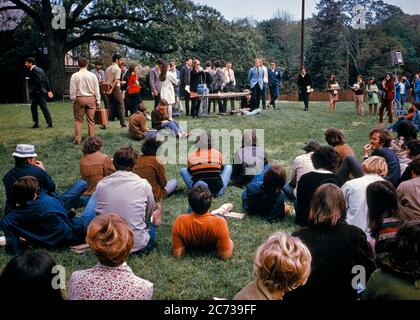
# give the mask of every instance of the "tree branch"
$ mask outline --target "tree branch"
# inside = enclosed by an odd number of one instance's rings
[[[115,43],[127,46],[131,48],[148,52],[156,54],[169,54],[174,52],[178,49],[177,48],[167,49],[168,50],[157,49],[153,47],[145,45],[141,45],[137,44],[124,40],[120,39],[116,39],[108,36],[102,36],[96,35],[98,36],[92,36],[90,40],[106,41]]]
[[[134,22],[142,23],[144,24],[152,21],[157,22],[163,22],[163,20],[159,18],[151,18],[143,19],[132,16],[120,15],[122,16],[112,16],[104,14],[100,15],[92,16],[91,17],[77,21],[76,21],[71,25],[74,26],[83,26],[91,22],[99,20],[126,20]]]
[[[19,8],[15,6],[6,6],[4,7],[0,7],[0,12],[3,11],[12,10],[14,9],[17,10],[15,9],[19,10]]]
[[[22,10],[32,18],[35,22],[41,29],[42,30],[44,30],[45,26],[43,21],[39,15],[32,9],[27,5],[21,1],[19,0],[10,0],[11,2],[15,4],[18,9]]]
[[[80,15],[83,11],[91,2],[90,0],[83,0],[76,8],[73,12],[69,21],[68,26],[70,28],[72,27],[75,21]]]
[[[92,36],[96,35],[113,33],[114,32],[119,32],[125,34],[129,34],[130,32],[129,31],[124,29],[120,26],[113,26],[115,27],[103,28],[93,28],[88,30],[83,34],[79,37],[75,39],[68,42],[67,45],[67,49],[70,50],[84,43],[91,41]]]

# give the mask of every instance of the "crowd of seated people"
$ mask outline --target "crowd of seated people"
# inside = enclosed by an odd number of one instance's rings
[[[258,145],[255,133],[244,135],[241,148],[235,151],[232,166],[226,161],[228,157],[215,148],[211,135],[205,132],[198,136],[194,151],[188,155],[188,166],[179,172],[187,187],[189,209],[171,221],[171,251],[175,259],[192,253],[213,254],[224,260],[235,258],[234,238],[230,232],[228,214],[233,208],[231,202],[211,211],[212,199],[223,197],[230,184],[242,190],[242,209],[246,216],[258,216],[271,223],[279,223],[279,229],[288,215],[294,215],[296,230],[292,235],[282,232],[273,233],[256,251],[253,271],[255,278],[236,295],[234,299],[293,300],[310,298],[321,299],[420,299],[414,283],[420,279],[418,258],[420,207],[420,143],[411,125],[401,120],[395,131],[396,137],[389,131],[381,127],[374,128],[369,134],[370,144],[364,147],[364,161],[358,160],[339,129],[332,128],[325,130],[326,147],[313,140],[304,146],[305,154],[296,155],[288,178],[284,166],[269,162],[263,146]],[[18,296],[21,287],[29,296],[35,289],[21,279],[38,278],[40,284],[51,280],[46,270],[55,264],[54,258],[44,250],[32,251],[27,248],[59,249],[87,242],[99,262],[92,268],[73,272],[66,299],[78,300],[99,299],[153,299],[153,283],[135,275],[126,262],[129,256],[142,256],[156,249],[157,230],[163,219],[168,196],[178,188],[177,178],[168,179],[165,166],[159,157],[161,142],[153,135],[141,138],[140,156],[131,145],[123,145],[110,157],[100,151],[103,143],[98,137],[87,137],[83,144],[80,162],[80,179],[61,195],[57,195],[55,184],[37,157],[34,146],[18,144],[14,153],[15,165],[3,178],[6,195],[6,214],[0,221],[0,228],[6,237],[6,252],[14,256],[0,275],[0,293],[14,286],[8,298]],[[176,125],[164,120],[165,104],[160,103],[152,115],[156,129],[168,128],[180,138],[187,135]],[[368,287],[352,285],[352,268],[356,265],[364,267]],[[38,297],[52,300],[66,298],[59,290],[40,285]],[[79,216],[74,215],[77,208],[84,208]],[[115,290],[106,290],[110,280]],[[390,284],[386,289],[381,282]]]

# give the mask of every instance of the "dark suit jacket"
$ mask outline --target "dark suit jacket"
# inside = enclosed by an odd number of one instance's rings
[[[29,90],[31,97],[37,96],[41,95],[41,94],[46,96],[49,91],[51,91],[51,87],[47,77],[43,69],[39,68],[41,67],[34,66],[30,72],[29,73]]]
[[[268,70],[268,75],[269,85],[274,87],[280,85],[282,77],[282,75],[281,71],[277,66],[274,70],[274,72],[270,67]]]
[[[180,74],[180,86],[181,88],[185,88],[186,85],[190,85],[190,77],[191,69],[190,69],[185,65],[181,67]]]
[[[307,73],[303,78],[301,74],[299,74],[297,83],[299,88],[299,99],[300,101],[305,100],[308,98],[307,86],[309,86],[313,87],[311,76],[308,74]]]

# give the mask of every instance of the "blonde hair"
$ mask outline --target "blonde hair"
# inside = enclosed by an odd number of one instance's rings
[[[387,175],[388,171],[388,166],[386,160],[382,157],[376,156],[372,156],[368,158],[362,163],[363,169],[363,171],[367,174],[377,174],[381,176],[381,177],[385,177]]]
[[[308,225],[324,225],[332,227],[335,226],[340,219],[341,218],[346,216],[346,204],[343,193],[339,187],[334,184],[330,183],[326,183],[321,185],[315,192],[312,198],[310,206],[310,211],[308,219]]]
[[[100,263],[107,266],[115,267],[121,265],[127,258],[134,244],[134,236],[132,231],[125,220],[117,214],[110,213],[97,216],[89,225],[87,230],[86,243],[90,246]]]
[[[310,273],[311,255],[308,248],[297,238],[289,235],[283,232],[276,232],[270,236],[268,240],[263,243],[256,251],[254,262],[253,271],[258,281],[260,281],[268,291],[272,293],[278,290],[285,292],[290,291],[306,283]]]

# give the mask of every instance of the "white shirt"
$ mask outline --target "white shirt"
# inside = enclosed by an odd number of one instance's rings
[[[404,83],[400,83],[400,94],[403,95],[405,94],[405,84]]]
[[[367,174],[359,178],[347,181],[341,188],[344,195],[347,207],[347,215],[346,220],[348,224],[357,226],[365,232],[369,241],[370,235],[368,225],[368,209],[366,195],[366,190],[369,185],[374,182],[379,181],[385,180],[377,174]]]
[[[290,181],[297,185],[294,190],[295,197],[297,193],[297,186],[302,175],[315,170],[311,159],[313,152],[308,153],[297,156],[294,160],[293,159],[291,173],[290,177]]]
[[[236,86],[236,81],[233,69],[222,68],[225,75],[225,83],[223,84],[226,84],[230,82],[233,82],[233,85]]]
[[[97,78],[94,74],[90,72],[85,68],[81,68],[80,70],[72,75],[70,81],[70,100],[74,100],[78,97],[95,97],[97,102],[99,103],[101,98],[99,88],[99,83]]]
[[[155,203],[152,188],[148,181],[141,178],[133,172],[119,170],[114,173],[106,177],[98,183],[96,188],[97,204],[96,211],[97,215],[107,213],[114,213],[118,214],[125,219],[131,228],[134,234],[134,245],[131,251],[134,252],[145,248],[149,240],[149,223],[153,212],[155,208]]]

